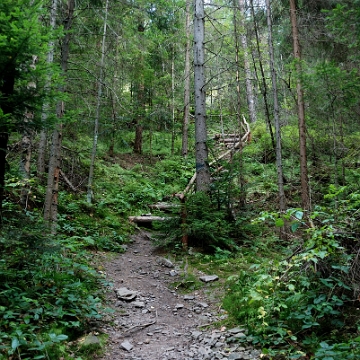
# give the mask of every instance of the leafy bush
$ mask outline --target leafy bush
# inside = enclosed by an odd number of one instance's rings
[[[275,259],[253,264],[248,270],[228,278],[229,291],[224,301],[224,306],[237,321],[248,326],[251,334],[247,339],[268,348],[269,354],[283,350],[296,358],[305,353],[314,354],[316,359],[354,359],[359,355],[360,329],[357,324],[359,317],[356,308],[356,302],[359,294],[357,270],[359,266],[356,255],[359,250],[358,239],[354,238],[354,224],[346,220],[355,218],[360,208],[357,194],[350,194],[341,202],[337,201],[338,210],[328,214],[323,209],[319,209],[312,215],[315,226],[307,228],[299,210],[290,210],[287,220],[292,220],[290,226],[295,232],[302,228],[303,236],[302,240],[291,254],[287,254],[285,259],[279,260]],[[334,187],[326,197],[330,201],[334,201],[335,194],[339,195]],[[284,225],[281,218],[275,216],[273,220],[280,226]]]
[[[96,272],[87,263],[88,256],[77,247],[78,252],[71,252],[76,245],[70,242],[62,243],[61,238],[55,239],[42,236],[43,229],[28,222],[22,231],[10,225],[0,232],[0,250],[2,254],[0,264],[0,356],[6,356],[16,359],[55,359],[66,355],[66,347],[61,343],[68,339],[72,340],[87,329],[89,320],[100,318],[102,312],[99,288],[102,280]]]

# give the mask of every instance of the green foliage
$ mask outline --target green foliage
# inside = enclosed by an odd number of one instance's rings
[[[6,125],[7,132],[18,131],[19,124],[24,125],[23,117],[25,110],[29,112],[40,108],[44,99],[44,87],[48,71],[45,58],[50,37],[55,36],[38,20],[41,16],[45,15],[40,1],[18,0],[3,0],[0,5],[0,94],[0,118],[3,126]],[[44,126],[36,117],[29,120],[27,126]],[[33,55],[39,58],[35,67],[33,64]],[[51,90],[48,84],[46,96],[51,96]],[[52,72],[55,78],[57,71],[52,68]],[[4,115],[11,113],[11,117]],[[52,122],[49,117],[48,123]]]
[[[164,239],[167,245],[179,246],[181,242],[182,235],[188,235],[189,246],[199,247],[211,252],[220,251],[216,249],[236,249],[236,245],[234,240],[231,235],[234,229],[232,221],[228,221],[226,212],[222,210],[216,210],[216,207],[211,200],[210,196],[202,192],[198,192],[188,196],[185,204],[186,212],[186,220],[182,224],[178,212],[178,208],[176,213],[170,220],[159,225],[159,230],[163,233],[159,237],[163,243]]]
[[[73,340],[88,327],[88,322],[92,319],[99,319],[102,315],[100,284],[104,281],[89,265],[89,257],[76,243],[76,239],[68,239],[64,242],[60,238],[54,239],[43,235],[45,230],[24,216],[22,229],[9,225],[0,232],[0,250],[2,254],[0,264],[0,352],[1,356],[23,359],[53,359],[62,357],[66,358],[66,347],[63,343],[67,340]]]
[[[317,226],[307,227],[303,219],[302,211],[295,209],[289,211],[285,217],[273,217],[266,215],[258,220],[264,222],[269,218],[276,226],[284,226],[283,218],[289,223],[292,231],[297,232],[302,229],[303,239],[293,253],[284,255],[284,259],[276,259],[256,262],[246,270],[228,278],[229,291],[224,301],[224,306],[238,322],[247,325],[251,333],[247,340],[268,348],[269,353],[277,352],[272,348],[277,347],[286,352],[290,351],[294,358],[302,353],[316,353],[316,359],[354,359],[360,355],[359,349],[356,345],[360,329],[356,325],[358,317],[353,301],[357,300],[358,292],[356,270],[359,266],[357,257],[353,256],[359,251],[358,240],[348,235],[355,233],[353,227],[347,219],[356,218],[359,208],[359,194],[350,194],[341,204],[341,215],[334,219],[335,214],[321,209],[313,213],[312,217]],[[333,200],[345,191],[332,186],[326,198]],[[290,350],[288,344],[294,344]]]

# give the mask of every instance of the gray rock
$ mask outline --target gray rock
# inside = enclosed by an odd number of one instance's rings
[[[94,335],[87,335],[84,340],[82,344],[84,346],[100,346],[100,341],[98,337]]]
[[[194,300],[195,298],[195,296],[193,295],[184,295],[183,299],[186,300]]]
[[[197,305],[202,306],[200,307],[207,308],[209,305],[206,303],[202,302],[198,302]]]
[[[193,331],[192,330],[191,335],[194,339],[198,339],[202,334],[202,332],[200,331]]]
[[[139,308],[143,308],[145,307],[145,303],[141,301],[135,301],[132,303],[134,307]]]
[[[243,355],[239,353],[233,353],[228,356],[228,360],[239,360],[243,359]]]
[[[129,290],[129,289],[125,287],[122,287],[114,290],[119,300],[131,301],[135,299],[137,297],[138,293],[135,291]]]
[[[204,275],[199,278],[200,280],[206,283],[214,281],[216,281],[220,278],[216,275]]]
[[[120,347],[127,351],[131,351],[133,349],[133,345],[128,341],[127,340],[123,342],[120,345]]]
[[[241,332],[245,332],[245,329],[244,328],[236,327],[237,328],[233,328],[226,331],[231,334],[236,334]]]
[[[175,270],[171,270],[169,273],[169,275],[173,277],[178,275],[178,272]]]
[[[164,266],[169,268],[173,268],[174,266],[174,264],[169,260],[165,258],[161,257],[160,257],[156,259],[156,261],[159,265]]]
[[[182,304],[176,304],[175,307],[175,309],[179,309],[184,308],[184,305]]]

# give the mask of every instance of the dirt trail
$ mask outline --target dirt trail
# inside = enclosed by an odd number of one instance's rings
[[[156,252],[150,240],[148,233],[141,231],[133,237],[133,241],[124,254],[119,255],[104,265],[108,280],[115,284],[113,289],[109,295],[109,299],[115,312],[113,316],[113,321],[105,326],[102,330],[109,335],[108,348],[102,360],[118,360],[122,359],[141,360],[158,360],[179,359],[183,360],[206,359],[260,359],[259,352],[249,347],[240,346],[235,340],[244,335],[244,329],[218,330],[204,326],[218,320],[226,315],[220,308],[214,295],[211,291],[211,282],[205,284],[203,289],[186,295],[180,294],[169,287],[169,284],[182,279],[181,261],[169,261]],[[121,300],[114,289],[121,289],[120,293],[125,291],[123,295],[128,300]]]

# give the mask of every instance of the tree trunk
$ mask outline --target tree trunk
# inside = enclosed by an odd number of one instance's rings
[[[273,48],[272,31],[272,24],[271,15],[270,0],[266,0],[267,14],[268,36],[268,41],[269,55],[272,84],[274,104],[274,117],[275,123],[276,145],[276,158],[277,176],[279,196],[279,209],[281,213],[285,212],[286,208],[286,201],[283,181],[282,160],[281,137],[280,118],[279,113],[279,109],[277,87],[277,78],[275,68],[274,52]]]
[[[238,0],[239,7],[240,13],[240,20],[241,30],[240,39],[241,43],[244,53],[244,59],[245,79],[246,91],[248,108],[250,120],[251,124],[256,122],[256,112],[255,107],[254,94],[251,79],[251,71],[250,67],[248,47],[247,42],[246,29],[245,16],[246,12],[245,5],[245,0]]]
[[[171,155],[173,156],[175,152],[175,147],[176,129],[176,125],[175,104],[175,52],[174,47],[172,47],[172,51],[171,70],[171,94],[172,92],[171,99],[172,122],[172,126],[171,141]]]
[[[298,113],[299,131],[300,153],[300,166],[301,188],[301,194],[302,208],[309,211],[311,207],[309,191],[308,170],[307,163],[306,138],[305,108],[304,104],[303,93],[300,77],[302,72],[301,59],[301,53],[298,30],[297,24],[296,7],[295,0],[290,0],[290,14],[293,42],[293,48],[298,76],[297,85],[297,105]]]
[[[194,23],[194,71],[195,93],[195,148],[196,170],[196,190],[201,191],[208,192],[210,187],[210,173],[208,161],[207,134],[206,119],[206,106],[205,83],[204,65],[205,57],[204,51],[205,31],[205,21],[204,0],[195,0]]]
[[[6,154],[9,136],[8,132],[5,131],[7,130],[1,127],[0,130],[0,226],[2,222],[2,206],[4,195],[5,178],[6,166]]]
[[[43,129],[40,134],[40,138],[38,147],[37,170],[37,175],[38,179],[43,180],[45,173],[45,157],[47,138],[47,132]],[[50,11],[50,28],[54,31],[56,24],[57,8],[58,4],[58,0],[52,0],[52,3]],[[53,64],[54,54],[54,42],[52,39],[49,43],[49,51],[47,55],[47,64],[49,65]],[[41,118],[42,120],[42,124],[45,124],[47,119],[47,113],[49,110],[49,104],[44,104],[42,110]],[[50,87],[51,79],[51,74],[48,75],[47,83],[45,86],[45,90]]]
[[[44,207],[44,218],[50,225],[52,233],[56,234],[58,199],[59,177],[61,157],[62,127],[61,122],[64,112],[64,101],[59,101],[56,108],[56,115],[59,120],[59,123],[53,132],[49,163],[47,187],[46,191]],[[68,66],[69,50],[71,34],[69,30],[71,29],[74,16],[75,4],[75,0],[68,0],[66,12],[66,16],[63,22],[65,34],[61,47],[61,62],[62,76],[65,77]],[[65,92],[65,87],[61,87],[60,91]]]
[[[38,147],[37,167],[37,175],[38,179],[43,180],[45,172],[45,158],[47,139],[47,135],[45,130],[41,130],[40,135],[40,137]]]
[[[30,130],[24,129],[22,138],[21,143],[21,153],[20,168],[20,172],[22,176],[23,183],[20,196],[20,203],[22,207],[26,210],[28,201],[29,189],[30,169],[30,165],[32,150],[32,135]]]
[[[255,15],[253,0],[250,0],[250,4],[253,21],[256,40],[256,48],[261,76],[261,82],[260,86],[263,97],[266,123],[270,134],[272,146],[275,152],[276,150],[276,145],[271,122],[269,106],[268,101],[267,86],[264,68],[263,65],[262,53],[260,49],[260,42],[259,35],[258,26]]]
[[[185,60],[184,83],[184,110],[183,117],[182,138],[182,156],[186,157],[188,153],[188,132],[190,112],[190,0],[186,0],[186,20],[185,24],[186,30]]]
[[[102,91],[102,87],[104,75],[104,70],[105,48],[107,27],[108,5],[108,0],[106,0],[104,26],[103,31],[102,44],[100,64],[100,71],[98,85],[97,103],[96,110],[96,114],[95,118],[94,129],[93,146],[91,154],[91,159],[89,173],[87,195],[87,201],[90,205],[94,197],[93,191],[93,182],[95,162],[96,154],[97,150],[98,136],[99,126],[100,110]]]
[[[236,91],[237,105],[235,110],[236,114],[237,121],[239,125],[239,138],[241,138],[241,125],[242,121],[241,112],[241,91],[240,70],[239,53],[240,55],[239,40],[239,33],[237,23],[236,4],[236,0],[233,0],[234,11],[233,14],[234,39],[235,45],[235,55],[236,77]],[[245,184],[244,171],[244,164],[243,157],[241,154],[239,157],[239,170],[238,181],[240,188],[240,195],[238,199],[240,208],[243,208],[245,204],[246,200]],[[234,218],[234,214],[229,191],[228,202],[228,211],[230,216]],[[232,162],[233,157],[231,153],[230,157]],[[231,146],[235,146],[232,143]],[[230,183],[229,188],[230,190]]]

